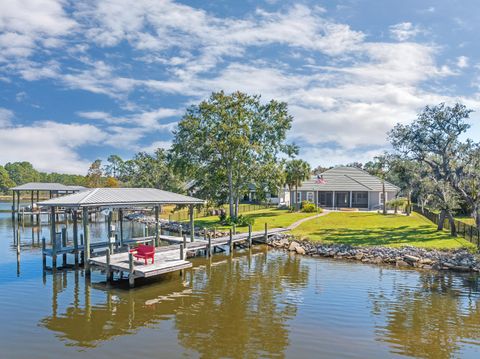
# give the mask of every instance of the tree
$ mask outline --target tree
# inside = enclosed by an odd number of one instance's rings
[[[158,148],[153,155],[151,155],[145,152],[140,152],[135,155],[133,159],[125,162],[125,179],[130,187],[139,187],[154,188],[178,192],[182,192],[182,183],[174,174],[172,169],[168,162],[167,153],[165,149]]]
[[[0,165],[0,192],[4,192],[5,193],[10,188],[15,186],[15,184],[11,179],[8,172],[4,167]]]
[[[94,188],[101,187],[102,183],[102,173],[101,164],[102,166],[101,160],[97,159],[91,165],[89,169],[86,177],[87,179],[87,183],[88,187]]]
[[[298,187],[301,186],[302,182],[308,179],[310,176],[311,171],[310,166],[306,161],[299,159],[292,159],[286,163],[285,170],[285,181],[290,190],[295,187],[295,195],[294,195],[297,211],[299,208],[299,204],[297,199]]]
[[[123,174],[124,170],[124,162],[122,158],[120,156],[116,155],[110,155],[107,160],[108,164],[105,166],[104,171],[107,175],[116,179],[120,179]]]
[[[464,134],[470,126],[465,120],[472,111],[468,109],[463,105],[458,103],[451,107],[442,103],[436,106],[426,106],[413,122],[407,125],[397,124],[389,133],[390,141],[395,149],[407,158],[423,163],[429,168],[428,174],[435,187],[433,192],[435,199],[441,210],[441,217],[449,219],[452,235],[456,235],[456,229],[452,211],[459,204],[455,191],[465,194],[467,199],[469,195],[459,190],[463,179],[463,171],[459,163],[459,157],[466,146],[460,141],[460,136]],[[478,211],[478,206],[473,209]],[[471,197],[473,205],[475,201]]]
[[[365,164],[365,170],[372,175],[379,177],[382,181],[382,195],[383,197],[382,210],[383,216],[387,214],[386,192],[385,185],[386,178],[388,174],[388,167],[389,163],[387,154],[374,157],[374,161],[370,161]]]
[[[40,179],[40,173],[34,169],[32,164],[28,162],[24,161],[24,162],[7,163],[4,168],[8,173],[11,180],[17,185],[18,185],[30,182],[38,182]]]
[[[105,187],[110,188],[118,188],[119,186],[119,182],[116,178],[112,177],[107,177],[106,181],[105,182]]]
[[[222,91],[214,93],[206,100],[189,108],[175,130],[172,148],[172,159],[176,170],[187,180],[195,179],[200,191],[226,193],[231,218],[237,218],[239,201],[248,190],[248,184],[260,182],[257,179],[259,173],[268,174],[264,169],[277,162],[280,153],[292,154],[296,152],[296,147],[285,144],[286,134],[291,127],[292,118],[288,113],[287,104],[273,100],[265,104],[260,101],[260,96],[252,96],[239,92],[228,95]],[[219,195],[211,195],[217,199]]]

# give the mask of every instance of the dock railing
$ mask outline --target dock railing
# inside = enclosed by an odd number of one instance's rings
[[[480,231],[474,226],[458,220],[454,220],[454,223],[457,230],[457,234],[477,246],[477,248],[480,248]],[[422,208],[416,205],[413,205],[412,210],[422,215],[437,225],[439,224],[440,220],[440,214],[433,212],[426,208]],[[443,228],[450,231],[450,222],[445,218]]]

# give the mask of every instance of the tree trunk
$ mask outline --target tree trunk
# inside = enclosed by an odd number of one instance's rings
[[[229,194],[229,213],[231,218],[235,218],[234,208],[233,189],[233,178],[232,169],[230,168],[228,172],[228,176]]]
[[[446,218],[446,211],[442,209],[440,213],[439,220],[437,228],[438,232],[439,231],[443,230],[445,218]]]
[[[382,185],[383,201],[383,214],[385,215],[387,214],[386,203],[387,202],[386,199],[385,182],[383,178],[382,181]]]
[[[457,231],[454,218],[451,212],[449,211],[448,210],[447,215],[450,226],[450,231],[452,236],[457,237]]]
[[[407,199],[406,214],[408,217],[411,213],[411,191],[408,191],[407,194]]]
[[[298,187],[296,184],[295,189],[295,198],[294,196],[295,200],[296,210],[298,211],[300,208],[300,204],[298,202]]]
[[[238,218],[239,212],[238,213],[239,207],[239,198],[238,193],[235,199],[235,218]]]
[[[398,207],[396,204],[394,207],[394,213],[397,214],[398,214]]]

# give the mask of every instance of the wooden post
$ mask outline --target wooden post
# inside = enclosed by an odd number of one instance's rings
[[[45,254],[46,246],[46,242],[45,237],[42,237],[42,263],[44,270],[46,266],[46,252]]]
[[[17,222],[19,218],[20,204],[20,191],[17,191]]]
[[[190,239],[192,243],[194,240],[195,229],[194,226],[194,206],[192,205],[189,206],[190,224]]]
[[[73,235],[74,253],[74,257],[75,265],[77,268],[78,264],[78,224],[77,211],[78,210],[74,209],[72,214],[73,228]]]
[[[183,235],[183,243],[185,250],[187,247],[187,239],[186,235]]]
[[[249,224],[248,229],[248,244],[250,248],[252,245],[252,226],[253,225]]]
[[[210,233],[208,236],[208,242],[207,253],[207,257],[210,257],[212,253],[212,247],[211,238],[212,240]]]
[[[120,229],[120,246],[123,247],[123,237],[123,209],[120,209],[119,211]]]
[[[179,236],[182,237],[183,237],[183,230],[182,225],[179,225]]]
[[[135,286],[134,269],[134,265],[133,254],[131,253],[129,253],[129,284],[130,288],[133,288]]]
[[[84,237],[84,261],[85,275],[89,277],[91,273],[89,259],[90,261],[90,235],[89,220],[88,215],[89,215],[87,207],[83,207],[82,212],[83,225]]]
[[[184,245],[182,244],[180,244],[180,260],[183,260],[184,258]]]
[[[268,225],[269,224],[265,223],[265,234],[264,232],[265,243],[267,243],[268,237]]]
[[[34,192],[32,189],[31,194],[31,217],[30,215],[31,222],[33,222],[33,218],[34,218],[33,214],[33,210],[34,196]]]
[[[15,219],[15,203],[16,195],[16,191],[12,191],[12,221],[16,220]]]
[[[38,212],[36,218],[37,223],[38,225],[41,221],[40,216],[40,208],[38,207],[39,197],[39,192],[37,189],[36,193],[36,197],[37,207]]]
[[[63,250],[67,245],[67,228],[63,227],[61,230],[61,234],[62,248]],[[68,254],[64,253],[62,255],[62,266],[66,266],[67,262],[67,255]]]
[[[203,235],[205,242],[207,239],[207,230],[204,226],[203,231]]]
[[[80,253],[80,261],[83,266],[85,259],[84,254],[84,237],[82,233],[80,236],[80,246],[82,246],[83,248],[82,252],[81,250]]]
[[[159,217],[159,205],[155,206],[155,225],[156,229],[155,234],[155,247],[158,247],[159,245],[160,240],[159,238],[160,234]]]
[[[50,228],[51,233],[52,253],[52,269],[56,269],[57,260],[56,247],[56,230],[55,211],[55,207],[51,207],[51,211],[50,215],[51,219],[51,230]]]
[[[113,272],[111,269],[111,253],[110,248],[107,248],[106,253],[107,268],[106,273],[106,281],[109,282],[113,280]]]
[[[233,232],[231,228],[229,230],[229,248],[231,252],[233,248]]]
[[[237,234],[236,233],[236,225],[234,224],[232,225],[233,229],[233,235]]]

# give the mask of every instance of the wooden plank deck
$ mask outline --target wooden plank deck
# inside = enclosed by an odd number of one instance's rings
[[[152,265],[151,260],[147,260],[149,264],[145,265],[143,260],[134,260],[134,278],[145,277],[150,277],[192,267],[192,263],[188,261],[179,259],[179,250],[171,250],[166,252],[156,252],[155,257],[155,261]],[[120,253],[111,255],[110,260],[110,270],[116,271],[129,272],[129,253]],[[107,269],[107,261],[106,256],[103,256],[90,259],[91,264]]]

